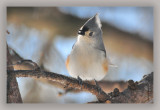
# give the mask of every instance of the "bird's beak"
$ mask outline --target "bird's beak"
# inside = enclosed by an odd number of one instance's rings
[[[80,35],[85,35],[85,32],[83,30],[79,30],[78,33]]]

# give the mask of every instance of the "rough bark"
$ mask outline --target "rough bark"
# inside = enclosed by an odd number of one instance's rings
[[[152,73],[144,76],[142,80],[138,82],[134,82],[131,80],[128,81],[128,85],[129,84],[127,89],[126,89],[122,92],[117,95],[119,96],[113,97],[112,98],[112,103],[145,103],[149,102],[148,103],[152,100],[153,100],[153,71]]]
[[[9,71],[7,71],[7,103],[22,103],[22,99],[19,91],[18,85],[15,74]],[[11,58],[8,48],[7,46],[7,65],[12,65]],[[12,66],[7,66],[7,70],[12,70],[13,71],[14,70]]]
[[[83,82],[81,85],[77,79],[73,78],[58,74],[50,72],[43,71],[39,70],[18,70],[16,71],[8,71],[15,74],[16,74],[17,77],[27,77],[38,78],[42,78],[57,82],[63,84],[65,88],[72,88],[79,89],[79,90],[91,92],[92,94],[96,95],[98,100],[100,101],[98,102],[104,102],[106,100],[110,99],[110,96],[108,95],[103,91],[98,91],[98,87],[96,85],[92,85],[86,82]]]
[[[141,81],[137,82],[133,82],[132,80],[128,81],[128,88],[126,88],[123,92],[119,92],[119,89],[115,88],[114,91],[107,94],[103,90],[100,92],[98,91],[98,87],[95,85],[90,84],[86,82],[84,82],[83,81],[82,86],[77,79],[69,77],[51,72],[49,72],[38,70],[21,70],[13,71],[9,70],[8,72],[16,74],[16,77],[27,77],[38,78],[42,78],[60,83],[66,88],[73,88],[78,89],[82,91],[86,91],[91,93],[97,96],[98,102],[112,103],[146,103],[151,101],[149,100],[153,100],[153,73],[150,74],[145,76],[144,77]]]

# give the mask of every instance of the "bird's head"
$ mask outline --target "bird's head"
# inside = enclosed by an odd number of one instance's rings
[[[83,36],[85,38],[91,38],[89,39],[95,38],[93,39],[98,38],[102,36],[102,32],[101,27],[102,27],[100,19],[98,14],[97,14],[91,18],[79,29],[78,34],[83,40]]]

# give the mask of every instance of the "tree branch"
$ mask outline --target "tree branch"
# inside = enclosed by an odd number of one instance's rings
[[[80,82],[77,79],[73,78],[58,74],[50,72],[43,71],[39,70],[21,70],[13,71],[9,70],[8,72],[10,72],[16,74],[16,77],[26,77],[39,78],[43,78],[48,80],[55,81],[64,85],[65,88],[73,88],[85,91],[87,91],[97,96],[97,98],[99,101],[100,102],[105,102],[106,100],[110,100],[110,96],[105,93],[104,91],[100,91],[100,92],[99,94],[98,87],[96,85],[92,85],[87,83],[88,82],[83,82],[82,85],[78,83]]]
[[[102,90],[99,94],[98,87],[95,85],[93,85],[86,82],[83,82],[83,85],[79,84],[78,80],[74,78],[69,77],[51,72],[49,72],[38,70],[21,70],[13,71],[9,70],[9,72],[16,74],[16,77],[27,77],[38,78],[42,78],[60,83],[61,84],[65,87],[69,89],[74,88],[80,90],[89,92],[97,96],[97,100],[98,98],[99,102],[114,103],[143,103],[148,102],[153,99],[153,73],[150,74],[144,77],[141,81],[134,83],[132,80],[128,81],[128,88],[126,88],[123,92],[119,92],[119,89],[115,88],[113,92],[108,93],[108,94],[103,91]]]
[[[22,99],[19,91],[18,85],[15,74],[11,72],[7,71],[7,103],[22,103]],[[7,48],[7,65],[12,65],[11,58],[11,56],[9,52],[8,45]],[[12,66],[7,66],[7,70],[14,70]]]
[[[128,83],[128,88],[123,91],[124,92],[119,93],[114,96],[112,96],[112,103],[148,103],[153,102],[153,72],[149,74],[144,76],[142,80],[138,82],[133,82],[133,80],[129,80]]]

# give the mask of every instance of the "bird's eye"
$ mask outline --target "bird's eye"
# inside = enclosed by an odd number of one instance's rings
[[[91,32],[90,31],[89,36],[92,36],[93,34],[93,32]]]

